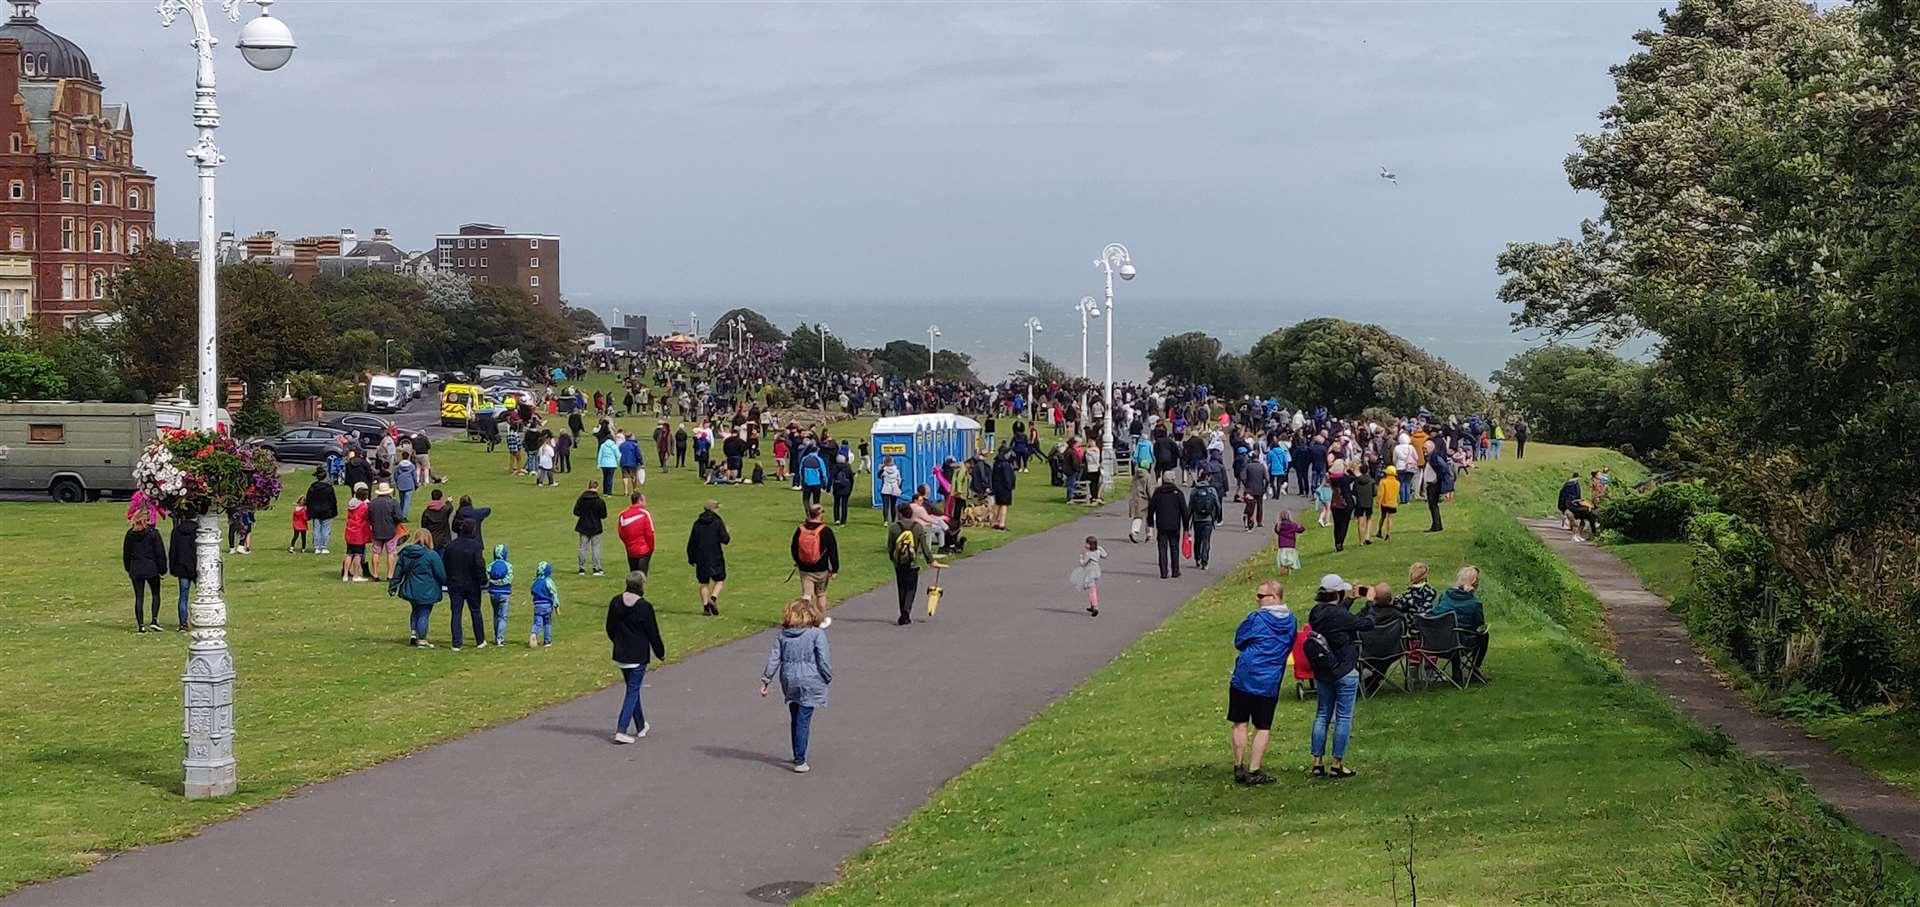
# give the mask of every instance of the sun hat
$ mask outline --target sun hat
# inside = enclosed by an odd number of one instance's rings
[[[1324,592],[1342,592],[1347,591],[1352,587],[1339,574],[1327,574],[1322,577],[1319,584],[1319,591]]]
[[[388,483],[383,481],[379,483],[375,490],[375,495],[386,496],[390,496],[393,492],[392,486]]]

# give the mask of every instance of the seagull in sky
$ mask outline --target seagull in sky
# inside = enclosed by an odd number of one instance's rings
[[[1397,185],[1397,175],[1382,164],[1379,169],[1379,177],[1391,183]]]

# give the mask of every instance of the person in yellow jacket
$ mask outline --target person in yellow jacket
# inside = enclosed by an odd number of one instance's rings
[[[1390,541],[1393,521],[1399,500],[1400,481],[1395,467],[1390,465],[1385,467],[1383,476],[1377,484],[1377,497],[1376,504],[1379,514],[1376,537]]]

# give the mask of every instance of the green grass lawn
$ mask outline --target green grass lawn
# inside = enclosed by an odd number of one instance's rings
[[[479,444],[448,441],[433,448],[434,467],[453,481],[438,487],[495,509],[483,528],[487,542],[509,544],[518,581],[507,650],[448,650],[449,610],[444,601],[433,613],[433,651],[405,647],[407,607],[375,583],[341,584],[339,558],[285,552],[292,498],[260,514],[253,555],[227,558],[230,645],[236,666],[238,793],[223,800],[187,802],[180,794],[181,676],[186,636],[133,632],[130,591],[119,561],[125,504],[0,503],[0,550],[6,553],[9,598],[0,636],[0,817],[0,893],[31,881],[79,870],[108,852],[170,838],[307,784],[382,761],[617,682],[601,627],[605,600],[621,589],[625,558],[610,524],[604,544],[609,576],[576,578],[572,504],[587,480],[599,476],[588,451],[553,490],[505,475],[505,448],[490,457]],[[648,493],[660,536],[649,597],[658,607],[670,660],[774,626],[799,584],[789,581],[788,539],[800,516],[799,495],[783,486],[709,488],[698,484],[691,469],[666,473],[650,462]],[[733,539],[723,617],[702,618],[692,575],[681,554],[692,519],[709,496],[719,498]],[[879,518],[855,492],[852,524],[840,531],[844,567],[833,593],[841,599],[890,579]],[[1031,473],[1015,502],[1011,533],[973,532],[970,553],[1079,516],[1053,494],[1043,473]],[[553,561],[562,598],[551,649],[533,651],[524,646],[530,611],[524,590],[542,559]],[[868,422],[839,422],[833,434],[857,438]],[[173,580],[163,581],[165,624],[172,626]],[[652,419],[626,419],[619,425],[649,433]],[[302,471],[287,479],[295,495],[311,481]],[[343,522],[335,523],[333,550],[344,553]]]
[[[1692,545],[1687,541],[1665,542],[1627,542],[1614,540],[1609,542],[1609,550],[1635,571],[1647,589],[1674,602],[1693,584]]]
[[[1551,498],[1566,469],[1615,455],[1532,446],[1528,460],[1476,469],[1438,536],[1402,528],[1392,543],[1333,553],[1327,531],[1310,531],[1302,545],[1306,570],[1286,580],[1287,600],[1304,615],[1318,575],[1333,570],[1353,581],[1403,584],[1407,562],[1425,559],[1441,577],[1468,561],[1481,566],[1493,635],[1492,686],[1415,695],[1391,692],[1358,704],[1349,758],[1358,778],[1312,782],[1305,774],[1312,703],[1283,697],[1267,766],[1282,782],[1252,790],[1232,784],[1224,709],[1234,627],[1253,605],[1252,587],[1272,574],[1268,553],[1238,569],[939,792],[930,803],[848,864],[844,880],[811,896],[809,904],[1405,903],[1408,879],[1393,880],[1412,833],[1422,902],[1435,904],[1894,903],[1916,895],[1913,868],[1881,846],[1826,816],[1797,782],[1739,756],[1623,675],[1591,645],[1599,606],[1558,560],[1506,513]]]

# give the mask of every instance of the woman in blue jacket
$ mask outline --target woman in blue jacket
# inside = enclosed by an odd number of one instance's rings
[[[774,676],[779,677],[790,715],[794,773],[811,771],[807,759],[811,720],[814,709],[827,705],[829,686],[833,678],[826,632],[817,623],[820,614],[807,597],[788,602],[783,615],[782,627],[778,632],[763,674],[760,696],[767,697]]]
[[[1258,607],[1243,620],[1235,634],[1234,645],[1239,652],[1230,684],[1228,713],[1234,757],[1234,777],[1237,784],[1264,785],[1276,780],[1261,769],[1274,713],[1296,631],[1296,620],[1284,603],[1284,589],[1276,580],[1262,582],[1256,591]],[[1253,727],[1250,759],[1248,725]]]

